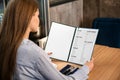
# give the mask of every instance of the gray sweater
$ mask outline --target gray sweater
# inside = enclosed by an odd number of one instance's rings
[[[16,70],[14,74],[13,80],[86,80],[88,77],[89,70],[87,66],[84,66],[82,67],[77,71],[73,74],[68,76],[66,76],[62,74],[53,66],[51,61],[49,57],[45,52],[45,51],[41,49],[41,48],[34,43],[28,39],[24,39],[21,43],[17,51],[17,57],[16,66]]]

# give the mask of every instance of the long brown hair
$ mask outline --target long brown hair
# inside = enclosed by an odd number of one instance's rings
[[[16,58],[17,50],[22,40],[30,21],[32,16],[38,8],[38,2],[35,0],[10,0],[7,6],[6,10],[4,14],[2,25],[2,29],[0,35],[0,80],[11,80],[15,70],[16,64]]]

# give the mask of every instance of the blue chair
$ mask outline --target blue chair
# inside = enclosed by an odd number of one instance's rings
[[[98,18],[94,19],[94,20],[92,24],[92,28],[97,29],[99,29],[98,38],[97,36],[96,44],[99,44],[108,46],[118,48],[120,48],[120,18]]]

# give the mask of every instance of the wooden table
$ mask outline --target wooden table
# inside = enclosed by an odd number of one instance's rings
[[[95,58],[94,63],[95,65],[93,69],[90,73],[89,75],[89,79],[87,80],[120,80],[120,48],[113,48],[105,46],[97,45],[96,44],[94,50],[93,54],[94,60]],[[58,69],[60,70],[62,68],[67,64],[72,64],[70,63],[69,63],[61,61],[56,60],[54,61],[53,62],[58,65]],[[74,64],[73,64],[75,66],[79,66]]]

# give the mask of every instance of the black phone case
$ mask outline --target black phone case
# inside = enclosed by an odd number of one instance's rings
[[[65,75],[69,75],[74,73],[75,72],[79,69],[78,67],[74,67],[68,64],[69,65],[67,65],[60,70],[61,73]]]

